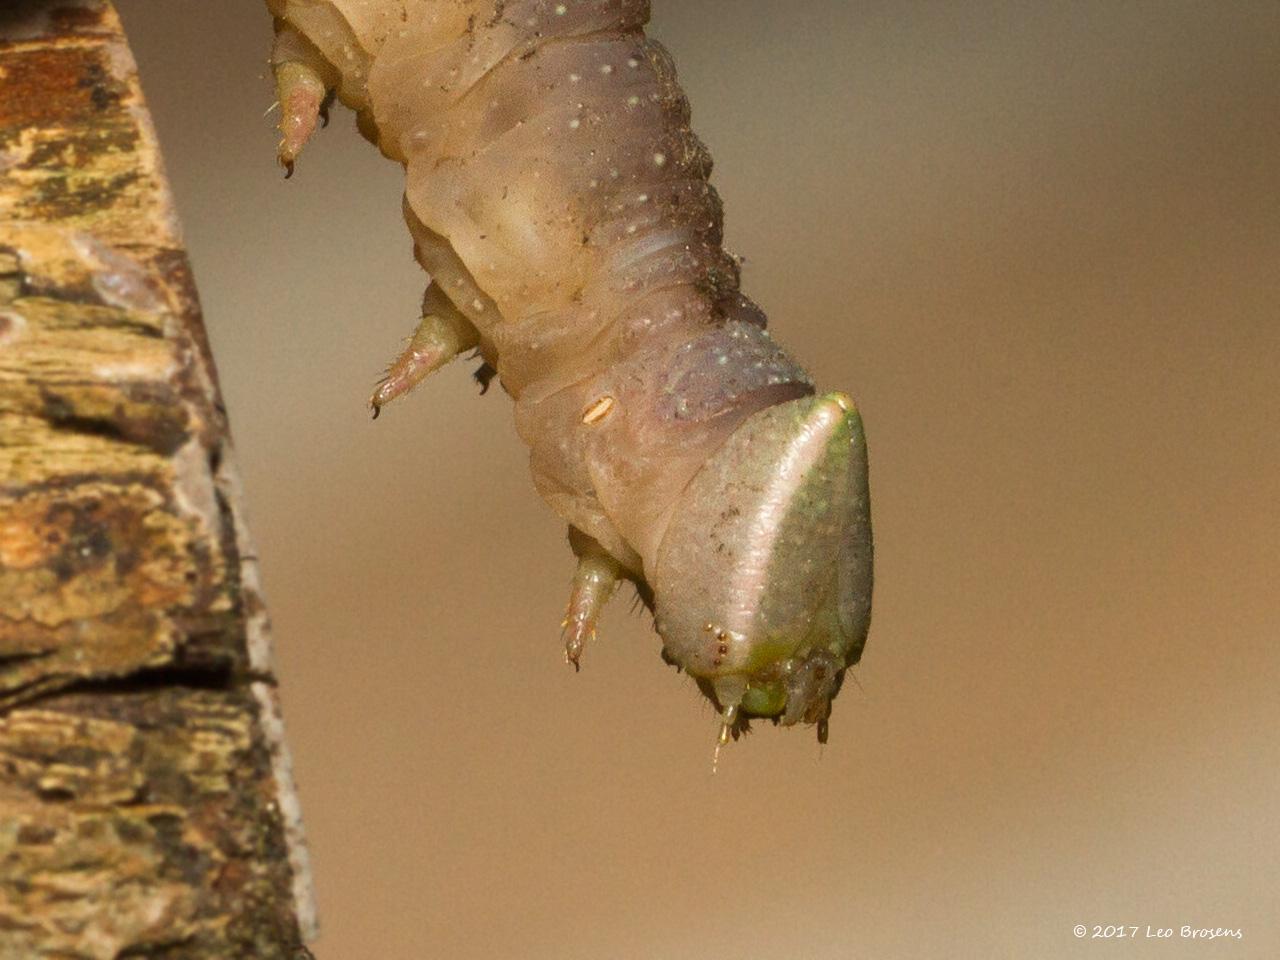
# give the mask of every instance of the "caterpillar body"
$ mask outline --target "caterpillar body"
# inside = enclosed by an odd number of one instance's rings
[[[541,495],[566,522],[578,562],[564,626],[566,655],[575,666],[618,579],[631,579],[653,611],[667,661],[688,672],[720,711],[720,743],[746,729],[752,716],[815,724],[825,742],[831,700],[864,646],[870,618],[872,551],[865,444],[860,416],[845,394],[816,395],[808,374],[769,337],[762,312],[739,292],[737,263],[721,245],[722,216],[707,151],[689,128],[689,110],[667,51],[642,33],[650,10],[643,0],[267,0],[277,28],[272,60],[281,108],[279,158],[289,171],[334,95],[356,112],[360,131],[406,170],[404,211],[418,261],[431,277],[418,329],[372,397],[374,413],[460,353],[476,349],[514,400],[517,431],[530,448],[533,478]]]

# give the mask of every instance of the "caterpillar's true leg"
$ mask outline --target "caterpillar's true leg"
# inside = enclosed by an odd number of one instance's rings
[[[599,618],[605,605],[616,589],[622,569],[617,561],[601,547],[598,541],[570,526],[569,536],[570,544],[578,558],[565,618],[563,622],[566,660],[578,670],[580,657],[587,641],[594,637]]]
[[[319,51],[292,28],[277,20],[277,31],[271,59],[277,86],[277,92],[281,113],[279,123],[281,139],[278,149],[278,161],[286,168],[286,177],[292,175],[296,158],[315,130],[317,119],[326,114],[338,76]]]
[[[424,297],[421,321],[402,353],[395,359],[369,401],[375,420],[385,404],[409,391],[429,375],[462,352],[477,346],[479,338],[474,327],[433,283],[428,288]]]

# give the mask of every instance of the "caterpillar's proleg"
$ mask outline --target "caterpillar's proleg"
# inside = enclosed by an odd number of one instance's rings
[[[429,286],[423,301],[423,317],[404,350],[393,362],[371,397],[370,404],[375,420],[383,406],[392,400],[407,393],[428,376],[461,353],[478,346],[479,338],[474,326],[459,312],[434,283]]]
[[[578,559],[564,622],[565,659],[578,671],[579,660],[588,640],[594,638],[600,616],[605,605],[616,589],[622,569],[617,561],[592,538],[571,527],[569,535],[570,543]]]
[[[336,79],[333,69],[316,49],[291,28],[278,24],[272,62],[281,114],[278,126],[281,134],[277,155],[280,163],[286,170],[286,178],[292,175],[296,159],[316,128],[317,120],[326,114]]]

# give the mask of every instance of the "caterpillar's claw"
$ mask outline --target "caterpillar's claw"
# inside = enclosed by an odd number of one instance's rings
[[[369,401],[373,419],[377,419],[383,406],[392,400],[407,393],[430,374],[444,365],[458,354],[451,341],[452,330],[437,315],[424,316],[405,349],[392,363],[383,379],[377,385]]]
[[[599,618],[605,605],[614,592],[621,576],[621,566],[595,540],[574,528],[570,528],[570,542],[578,558],[565,618],[562,624],[566,660],[577,672],[580,668],[579,661],[587,642],[595,636]]]
[[[318,113],[322,130],[328,127],[331,118],[330,115],[332,105],[335,98],[335,92],[331,89],[320,105]]]
[[[487,393],[492,381],[497,374],[496,369],[486,361],[483,361],[473,374],[473,379],[480,385],[480,393],[482,396]]]
[[[418,327],[405,348],[389,367],[386,375],[376,388],[369,401],[373,419],[377,419],[382,407],[394,399],[407,393],[434,371],[439,369],[459,354],[475,346],[478,338],[474,328],[433,284],[429,287],[423,303],[423,315]]]
[[[333,99],[333,84],[336,80],[333,70],[315,48],[289,27],[282,27],[277,34],[272,56],[272,65],[277,87],[277,94],[281,112],[278,126],[281,136],[277,152],[279,163],[286,168],[286,178],[292,176],[295,161],[316,128],[317,120],[327,116],[328,105]]]
[[[278,125],[281,137],[277,153],[279,161],[291,175],[295,161],[314,132],[322,103],[328,93],[321,78],[309,65],[291,61],[276,65],[275,72],[281,111]]]

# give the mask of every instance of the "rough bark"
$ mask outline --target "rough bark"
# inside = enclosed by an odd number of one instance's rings
[[[240,519],[226,426],[195,294],[154,137],[119,23],[107,0],[30,0],[0,5],[0,958],[295,958],[313,928],[306,864],[269,661],[267,626],[250,545]]]

